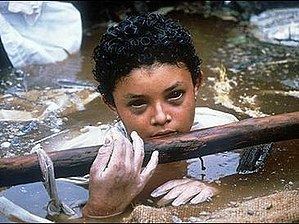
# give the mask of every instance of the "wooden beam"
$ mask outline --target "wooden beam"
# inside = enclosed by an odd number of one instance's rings
[[[145,142],[145,157],[144,164],[148,161],[153,150],[159,150],[159,163],[165,163],[194,158],[240,148],[261,144],[299,138],[299,112],[293,112],[277,115],[258,118],[252,118],[220,126],[200,130],[192,131],[188,133],[174,135]],[[55,169],[55,178],[75,176],[81,176],[89,173],[90,167],[96,156],[100,146],[93,146],[91,147],[77,148],[61,151],[54,151],[47,153],[53,162]],[[0,159],[0,187],[27,183],[41,181],[42,177],[36,153],[30,155]]]

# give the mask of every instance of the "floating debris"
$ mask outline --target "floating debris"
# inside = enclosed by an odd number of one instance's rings
[[[101,94],[90,88],[73,88],[53,89],[49,88],[47,89],[39,90],[35,89],[25,92],[19,92],[16,94],[5,94],[0,97],[0,104],[2,107],[0,111],[0,124],[2,128],[2,132],[0,134],[0,143],[6,143],[1,146],[0,157],[9,157],[19,155],[29,154],[32,147],[37,142],[42,142],[46,145],[46,141],[52,137],[62,133],[61,128],[67,119],[65,119],[67,115],[80,111],[85,110],[85,106]],[[9,145],[5,142],[11,143]]]
[[[3,143],[2,142],[0,146],[2,147],[0,148],[9,148],[11,144],[10,142],[4,142]]]
[[[220,104],[239,113],[246,114],[250,116],[251,117],[261,117],[268,116],[268,115],[261,112],[259,107],[255,106],[254,102],[255,104],[256,95],[250,96],[240,96],[240,101],[244,104],[249,104],[247,105],[253,108],[246,107],[242,108],[238,106],[234,105],[234,101],[230,98],[230,94],[231,90],[237,86],[237,82],[233,78],[229,79],[227,75],[227,71],[224,65],[222,63],[221,66],[213,69],[211,69],[219,73],[219,79],[215,79],[214,83],[213,88],[215,91],[215,97],[214,95],[215,104]]]
[[[267,10],[263,12],[258,15],[254,15],[250,18],[250,22],[253,27],[252,32],[255,37],[262,41],[263,41],[275,44],[281,44],[289,46],[298,47],[299,45],[299,8],[286,8],[284,9],[275,9]]]
[[[31,121],[36,119],[32,113],[30,112],[18,110],[9,110],[1,109],[0,112],[0,121]]]
[[[0,212],[6,216],[11,218],[12,217],[22,221],[22,222],[33,223],[52,223],[51,221],[37,216],[31,213],[19,206],[13,203],[13,202],[2,196],[0,198]]]
[[[32,90],[27,92],[19,93],[17,97],[13,96],[8,97],[8,96],[0,98],[0,104],[13,108],[21,108],[24,110],[8,109],[4,109],[0,110],[0,121],[19,121],[42,120],[46,118],[50,113],[55,112],[59,115],[62,116],[78,111],[84,110],[86,104],[87,104],[96,98],[100,96],[100,93],[93,91],[89,89],[82,89],[56,89],[44,91],[42,90]]]
[[[274,94],[286,96],[291,96],[297,98],[299,98],[299,91],[296,90],[292,91],[293,90],[288,91],[274,90],[264,90],[260,92],[263,94]]]
[[[95,90],[96,88],[96,86],[90,83],[80,81],[76,80],[76,81],[65,79],[58,79],[57,81],[58,85],[62,88],[66,88],[87,89]]]

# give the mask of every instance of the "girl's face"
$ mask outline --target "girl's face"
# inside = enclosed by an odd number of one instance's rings
[[[194,86],[192,81],[191,74],[184,66],[171,65],[167,64],[157,64],[151,67],[141,68],[132,70],[129,75],[117,82],[113,94],[115,105],[115,110],[124,124],[126,129],[129,134],[135,130],[144,140],[173,133],[182,133],[190,131],[192,126],[195,112],[195,96],[197,95],[199,83]]]

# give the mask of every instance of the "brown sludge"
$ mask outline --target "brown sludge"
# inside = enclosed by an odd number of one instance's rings
[[[174,207],[170,206],[161,208],[155,208],[141,205],[136,207],[131,214],[129,218],[123,220],[126,222],[153,222],[151,223],[160,222],[176,222],[179,220],[186,222],[228,223],[242,223],[247,222],[252,223],[265,222],[270,223],[293,222],[299,222],[299,194],[298,189],[294,190],[290,190],[279,192],[266,196],[260,197],[239,203],[238,207],[229,207],[211,212],[203,213],[196,209],[188,209],[189,206]],[[193,210],[192,214],[187,215],[188,211]],[[191,207],[199,207],[202,205],[195,205]],[[177,215],[182,213],[185,213],[181,217]],[[186,212],[178,211],[181,209],[186,210]],[[193,212],[197,210],[197,215]]]

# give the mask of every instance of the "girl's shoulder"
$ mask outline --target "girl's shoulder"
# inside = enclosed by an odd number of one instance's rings
[[[238,121],[238,120],[234,115],[224,112],[216,110],[206,107],[196,107],[195,112],[194,123],[192,127],[192,130],[199,129],[207,128],[215,126],[222,125]]]

